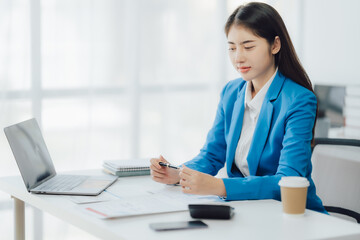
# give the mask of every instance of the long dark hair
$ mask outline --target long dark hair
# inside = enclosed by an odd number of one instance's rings
[[[252,2],[247,4],[239,6],[229,17],[225,25],[225,34],[227,36],[232,25],[244,26],[246,28],[250,30],[256,35],[260,37],[265,38],[270,45],[273,44],[276,36],[280,37],[281,49],[275,56],[275,66],[277,67],[281,74],[302,86],[313,92],[312,84],[297,55],[285,25],[279,13],[271,6],[267,4],[258,2]],[[313,141],[314,137],[314,132],[317,115],[317,110],[316,112],[316,116],[313,128]]]

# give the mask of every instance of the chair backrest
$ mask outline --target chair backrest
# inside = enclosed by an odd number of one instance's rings
[[[313,169],[312,177],[316,187],[318,196],[322,199],[324,206],[332,206],[347,209],[355,212],[360,213],[360,140],[336,139],[315,139],[315,145],[313,149],[312,159]]]

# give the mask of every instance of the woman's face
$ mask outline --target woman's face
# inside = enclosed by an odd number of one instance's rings
[[[254,35],[253,32],[242,26],[232,25],[230,28],[228,35],[229,55],[231,61],[236,70],[240,73],[243,79],[247,81],[253,81],[264,82],[270,79],[275,70],[275,59],[274,55],[280,50],[280,41],[278,37],[272,46],[270,46],[266,39]]]

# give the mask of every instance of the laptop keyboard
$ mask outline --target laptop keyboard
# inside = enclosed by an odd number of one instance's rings
[[[88,176],[68,175],[56,175],[56,176],[50,179],[42,184],[36,188],[34,188],[38,191],[45,191],[62,192],[69,191],[80,184],[81,183],[86,179],[88,178]]]

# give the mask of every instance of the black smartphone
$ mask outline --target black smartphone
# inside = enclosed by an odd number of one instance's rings
[[[203,222],[199,220],[195,221],[188,221],[170,222],[166,222],[152,223],[149,225],[151,229],[155,230],[156,231],[165,231],[172,230],[189,229],[202,228],[206,228],[209,226]]]

